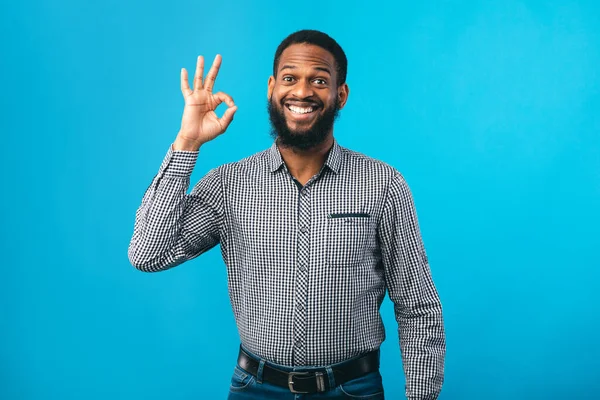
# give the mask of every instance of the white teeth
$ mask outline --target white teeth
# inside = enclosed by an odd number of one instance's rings
[[[289,109],[293,112],[299,114],[304,114],[309,113],[314,111],[313,107],[304,108],[291,105],[289,105]]]

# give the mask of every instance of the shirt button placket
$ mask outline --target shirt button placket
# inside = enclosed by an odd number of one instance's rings
[[[294,314],[294,363],[297,365],[306,365],[307,356],[306,339],[307,325],[308,321],[307,312],[308,278],[308,267],[310,252],[310,229],[311,223],[310,218],[311,214],[310,191],[310,186],[304,186],[299,192],[298,209],[297,259],[295,290],[296,290]]]

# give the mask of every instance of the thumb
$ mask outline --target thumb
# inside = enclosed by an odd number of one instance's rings
[[[221,126],[223,131],[225,131],[228,127],[232,121],[235,113],[237,110],[237,106],[232,106],[227,109],[223,115],[219,120],[219,122]]]

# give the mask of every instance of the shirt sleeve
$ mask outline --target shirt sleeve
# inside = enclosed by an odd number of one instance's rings
[[[164,159],[157,174],[143,196],[141,204],[136,212],[134,231],[128,249],[128,257],[133,266],[144,272],[155,272],[168,269],[200,255],[217,245],[220,240],[220,229],[223,219],[223,197],[221,181],[218,169],[212,170],[196,184],[190,194],[186,194],[190,183],[190,177],[198,156],[199,151],[174,151],[171,145]]]
[[[397,323],[404,370],[406,377],[406,395],[409,400],[437,400],[444,380],[445,340],[441,303],[433,282],[427,257],[420,232],[412,195],[408,186],[401,174],[397,172],[390,184],[378,233],[382,251],[382,258],[389,295],[394,304],[395,315]]]

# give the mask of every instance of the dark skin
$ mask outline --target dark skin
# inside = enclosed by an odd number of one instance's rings
[[[270,76],[268,83],[268,98],[272,100],[279,109],[283,110],[289,129],[300,134],[313,126],[318,117],[322,115],[326,109],[332,108],[337,100],[341,109],[345,106],[349,93],[349,86],[345,83],[338,85],[335,59],[331,53],[317,46],[306,44],[294,44],[285,49],[280,58],[276,77]],[[306,150],[301,150],[294,148],[279,146],[279,150],[286,165],[291,174],[303,185],[320,171],[333,144],[333,127],[322,144]],[[312,109],[314,111],[300,114],[292,111],[290,108]]]

